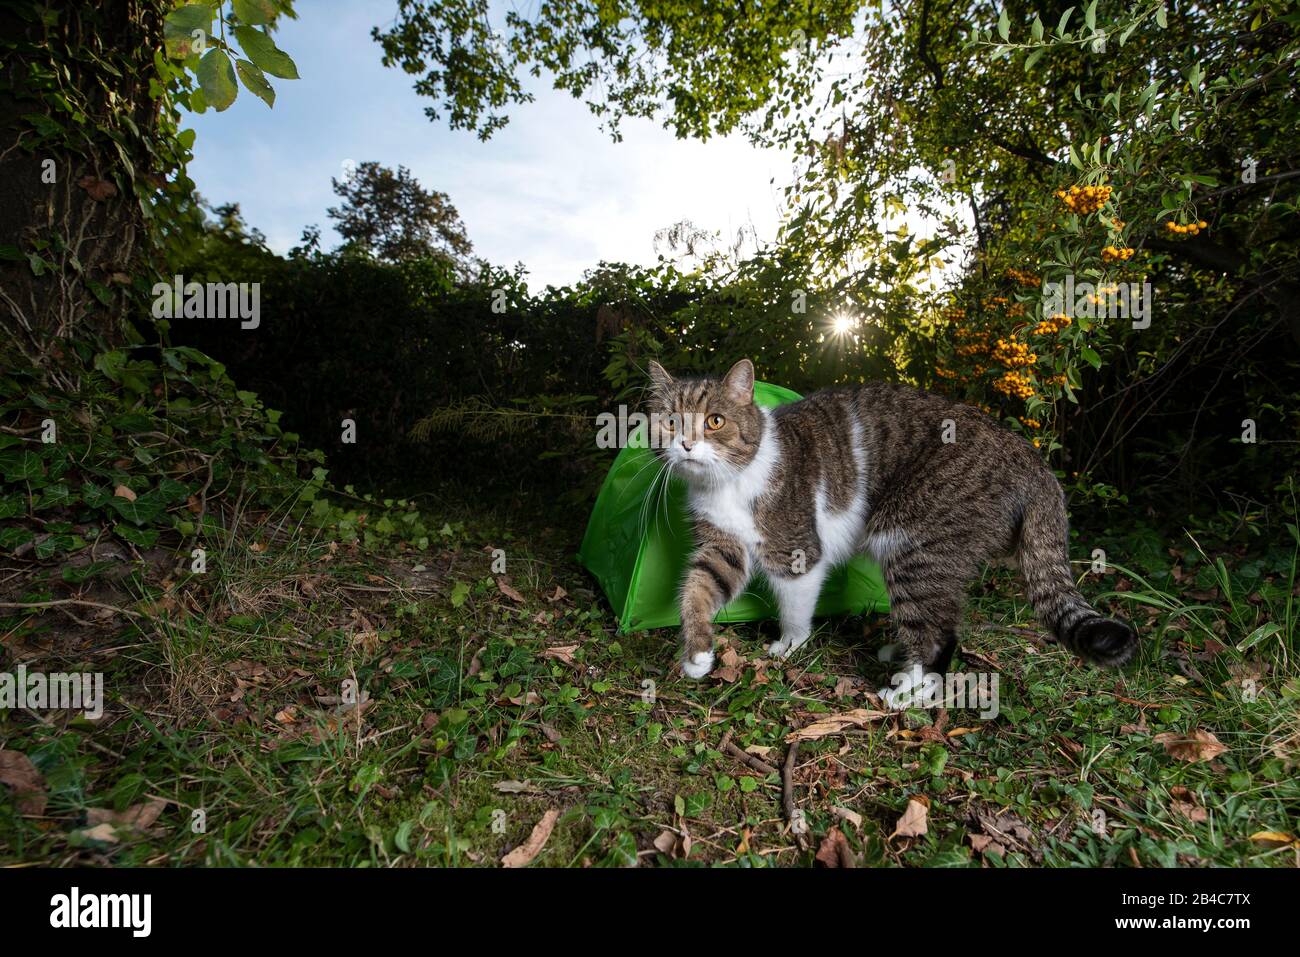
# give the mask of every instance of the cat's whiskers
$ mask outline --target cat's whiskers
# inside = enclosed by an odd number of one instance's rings
[[[660,469],[652,478],[643,497],[639,515],[639,526],[643,534],[647,531],[649,517],[654,511],[652,505],[658,484],[668,470],[668,464],[663,462],[656,457],[652,457],[651,461],[647,466],[643,466],[638,475],[647,467],[656,464],[660,465]]]

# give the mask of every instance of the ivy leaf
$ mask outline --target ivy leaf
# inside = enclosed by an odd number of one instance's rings
[[[153,495],[140,496],[134,501],[115,496],[108,503],[124,518],[138,526],[148,524],[160,516],[165,510],[163,505]]]
[[[249,59],[267,74],[284,79],[298,79],[299,75],[293,61],[284,51],[280,50],[266,33],[249,26],[237,26],[234,31],[239,44]]]
[[[233,10],[241,23],[254,25],[271,23],[275,18],[277,13],[275,5],[269,0],[233,0]]]
[[[30,451],[15,451],[6,453],[0,459],[0,472],[7,483],[29,482],[44,477],[44,465],[39,455]]]
[[[199,82],[208,103],[219,112],[228,108],[234,101],[237,95],[237,87],[234,69],[229,56],[222,50],[213,47],[203,56],[196,71]]]
[[[273,107],[275,98],[275,91],[267,80],[263,71],[251,62],[243,59],[236,59],[236,67],[240,80],[247,89],[266,103],[269,107]]]

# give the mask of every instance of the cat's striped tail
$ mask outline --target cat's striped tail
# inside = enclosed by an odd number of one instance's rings
[[[1103,667],[1121,667],[1133,658],[1138,646],[1136,630],[1125,620],[1103,617],[1077,590],[1068,557],[1068,526],[1063,493],[1053,481],[1051,487],[1042,489],[1029,503],[1024,514],[1016,556],[1027,588],[1027,596],[1041,622],[1054,633],[1059,643],[1083,659]]]

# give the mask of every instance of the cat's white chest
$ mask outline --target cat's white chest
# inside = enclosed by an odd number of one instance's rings
[[[767,419],[764,437],[752,462],[730,482],[693,489],[688,496],[691,509],[696,515],[742,542],[754,554],[762,542],[762,537],[754,518],[755,505],[762,494],[768,490],[773,470],[781,454],[775,425],[765,410]]]
[[[753,517],[753,501],[745,501],[738,497],[719,491],[710,490],[691,496],[691,509],[701,518],[743,543],[753,553],[763,541]]]

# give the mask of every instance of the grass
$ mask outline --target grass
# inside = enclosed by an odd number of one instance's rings
[[[889,629],[881,616],[822,621],[813,639],[788,663],[764,658],[773,623],[724,628],[720,639],[739,656],[735,674],[695,683],[676,675],[673,631],[618,635],[608,606],[572,558],[579,527],[543,528],[522,513],[496,518],[465,514],[446,523],[428,551],[371,552],[318,539],[274,515],[244,515],[202,574],[174,574],[171,562],[140,563],[96,599],[138,613],[87,621],[78,608],[22,609],[0,620],[8,665],[105,672],[108,705],[101,721],[0,710],[0,748],[25,753],[43,776],[44,809],[22,813],[17,794],[0,787],[0,860],[7,864],[413,866],[496,866],[553,809],[559,815],[535,866],[808,866],[823,846],[862,866],[1297,866],[1300,740],[1295,542],[1212,554],[1190,537],[1174,543],[1099,534],[1097,543],[1126,562],[1085,580],[1085,590],[1141,624],[1142,659],[1123,675],[1086,668],[1039,634],[1012,573],[990,570],[973,592],[959,668],[999,674],[1000,714],[984,721],[973,710],[907,711],[800,744],[789,782],[807,833],[793,834],[782,794],[787,735],[820,717],[876,705],[866,693],[889,682],[874,653]],[[1209,760],[1183,760],[1156,736],[1186,737],[1200,728],[1227,748]],[[61,590],[57,566],[24,583],[23,602]],[[923,834],[895,833],[912,799],[928,805]],[[508,589],[491,572],[493,547],[507,551]],[[125,814],[152,803],[146,827],[127,826]],[[741,762],[735,749],[755,756],[775,774]]]

